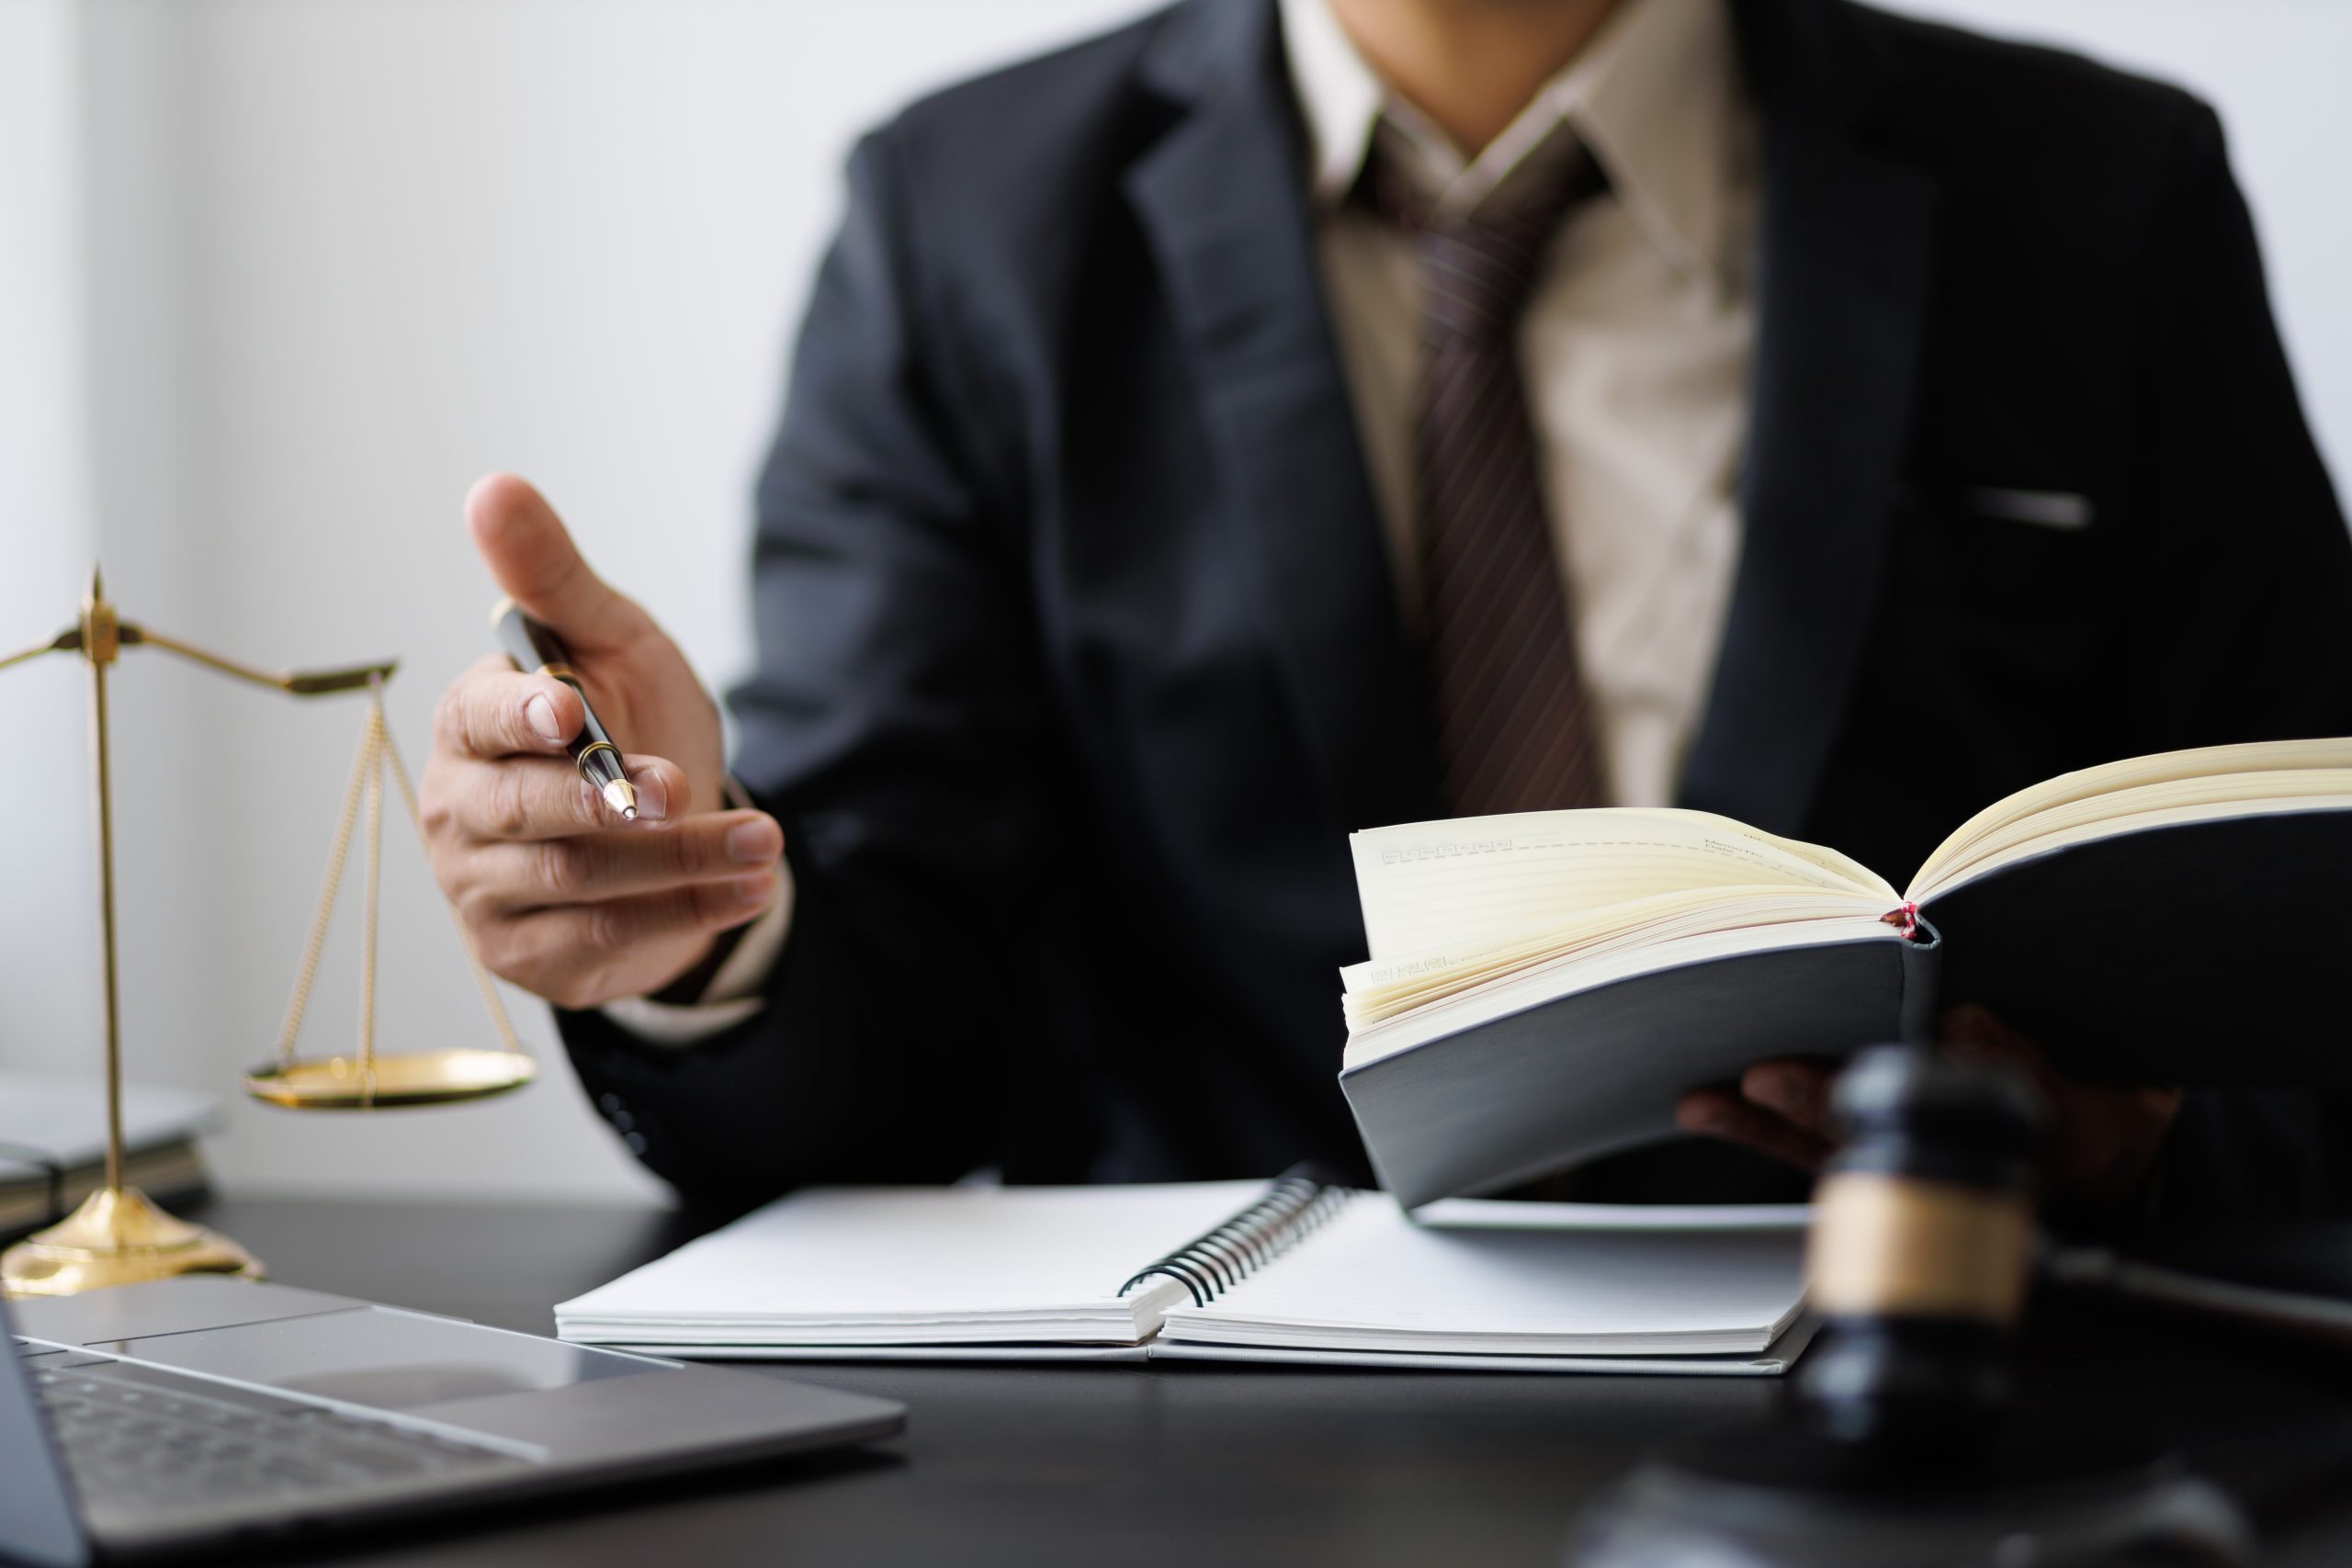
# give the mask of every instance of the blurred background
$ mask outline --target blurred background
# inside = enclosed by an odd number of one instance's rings
[[[69,624],[94,558],[127,616],[266,667],[401,657],[388,711],[413,771],[439,686],[486,649],[491,583],[465,544],[458,507],[470,479],[492,468],[523,472],[552,495],[600,570],[663,620],[715,687],[749,664],[745,558],[752,479],[779,404],[788,336],[840,204],[840,163],[856,131],[926,89],[1142,12],[1124,0],[0,0],[0,650],[28,645]],[[220,1180],[237,1189],[632,1198],[659,1192],[581,1102],[543,1006],[510,991],[518,1027],[548,1068],[537,1088],[477,1107],[354,1118],[289,1116],[234,1098],[235,1077],[275,1042],[363,713],[351,698],[300,704],[134,651],[113,682],[124,1042],[130,1077],[220,1093],[229,1114],[209,1154]],[[2352,438],[2352,207],[2343,199],[2352,6],[2320,0],[1905,0],[1897,8],[2073,48],[2188,85],[2219,106],[2264,240],[2275,302],[2314,428],[2340,479]],[[97,951],[83,666],[60,657],[0,674],[0,1070],[94,1071],[98,1058]],[[387,817],[379,1038],[386,1050],[493,1042],[413,834]],[[309,1048],[347,1048],[357,1006],[356,867],[310,1013]]]

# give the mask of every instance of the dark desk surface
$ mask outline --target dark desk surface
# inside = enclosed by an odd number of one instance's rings
[[[1324,1562],[1552,1563],[1578,1506],[1657,1444],[1714,1422],[1763,1414],[1778,1393],[1770,1381],[1111,1366],[1008,1367],[822,1364],[759,1370],[903,1400],[912,1408],[907,1433],[863,1452],[536,1510],[525,1517],[353,1544],[333,1560],[438,1567],[855,1561],[871,1563]],[[2204,1470],[2252,1497],[2285,1565],[2352,1562],[2352,1509],[2331,1510],[2339,1477],[2352,1477],[2352,1352],[2323,1359],[2256,1343],[2219,1343],[2165,1324],[2064,1310],[2043,1314],[2030,1351],[2028,1380],[2038,1393],[2167,1435]],[[637,1210],[252,1200],[213,1201],[201,1215],[259,1253],[281,1280],[539,1333],[551,1333],[550,1306],[667,1249],[691,1233],[671,1216]]]

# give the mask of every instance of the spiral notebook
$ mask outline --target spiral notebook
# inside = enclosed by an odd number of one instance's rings
[[[559,1334],[568,1340],[668,1355],[715,1359],[1203,1359],[1453,1369],[1770,1374],[1783,1371],[1801,1347],[1803,1208],[1666,1208],[1452,1201],[1408,1218],[1391,1199],[1295,1172],[1274,1180],[1115,1187],[817,1190],[782,1200],[556,1310]]]

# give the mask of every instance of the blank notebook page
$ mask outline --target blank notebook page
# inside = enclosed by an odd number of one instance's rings
[[[605,1326],[658,1326],[677,1343],[697,1337],[717,1344],[750,1332],[782,1342],[968,1342],[1090,1337],[1131,1341],[1157,1325],[1157,1303],[1170,1292],[1142,1290],[1124,1302],[1116,1294],[1130,1276],[1264,1196],[1262,1180],[1085,1188],[828,1190],[788,1197],[558,1309],[564,1332]]]
[[[1385,1195],[1360,1194],[1328,1224],[1205,1309],[1184,1305],[1168,1313],[1162,1337],[1199,1342],[1348,1348],[1524,1354],[1700,1354],[1762,1351],[1795,1318],[1802,1296],[1803,1229],[1789,1224],[1725,1230],[1586,1228],[1563,1214],[1561,1224],[1453,1229],[1417,1225]]]

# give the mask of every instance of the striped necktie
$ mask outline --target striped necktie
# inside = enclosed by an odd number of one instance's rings
[[[1591,703],[1580,673],[1571,606],[1555,555],[1535,438],[1519,362],[1516,330],[1550,243],[1569,209],[1604,186],[1597,163],[1576,145],[1518,200],[1494,200],[1464,215],[1432,214],[1410,194],[1375,140],[1366,181],[1375,207],[1415,238],[1423,282],[1423,374],[1414,418],[1424,635],[1448,807],[1455,817],[1603,805],[1607,796]]]

